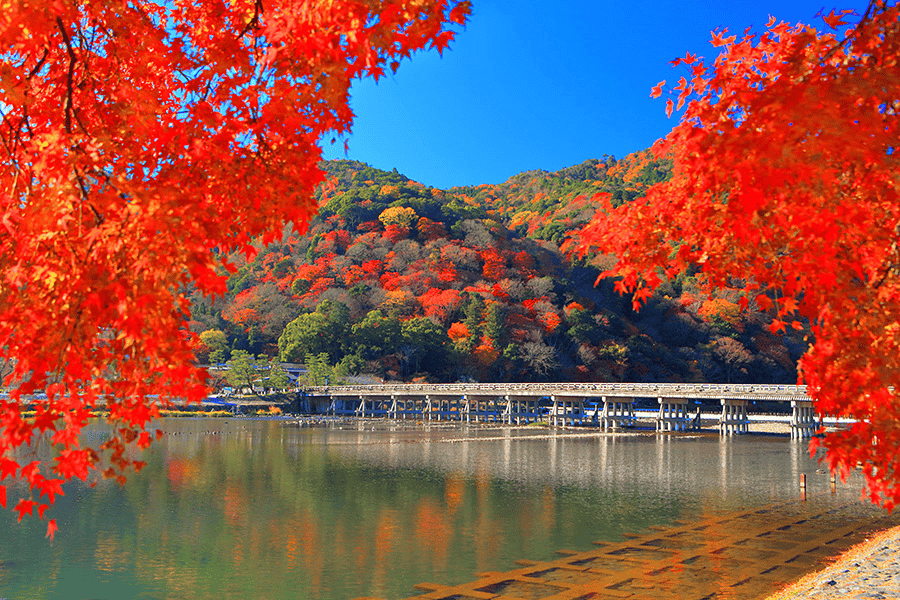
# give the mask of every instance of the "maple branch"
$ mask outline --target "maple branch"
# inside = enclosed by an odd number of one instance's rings
[[[10,146],[10,140],[8,140],[6,136],[0,136],[3,140],[3,144],[9,156],[10,160],[17,163],[18,161],[14,152],[14,148],[19,140],[20,136],[17,128],[14,128],[12,123],[9,120],[5,112],[0,112],[0,116],[5,124],[7,125],[14,141],[12,146]]]
[[[43,65],[47,58],[49,54],[49,49],[44,47],[44,52],[43,56],[39,59],[32,70],[28,74],[26,77],[26,80],[31,80],[37,73]]]
[[[259,18],[263,11],[262,0],[254,0],[254,15],[237,36],[238,39],[242,38],[247,32],[258,27],[259,25]]]
[[[95,216],[98,226],[104,222],[104,218],[88,200],[88,190],[81,173],[76,168],[76,176],[82,196],[84,202],[93,213]]]
[[[877,13],[885,10],[885,3],[881,0],[870,0],[866,10],[860,20],[853,28],[853,35],[846,35],[845,38],[835,45],[819,59],[819,65],[825,65],[838,50],[844,47],[849,46],[856,37],[861,27],[868,21],[874,18]]]
[[[23,101],[22,106],[22,123],[24,124],[25,128],[30,136],[35,135],[30,125],[30,122],[28,114],[28,103]],[[24,95],[27,97],[27,88]]]
[[[75,65],[77,58],[72,47],[70,39],[61,18],[57,16],[56,20],[58,27],[62,34],[67,50],[69,58],[69,62],[67,74],[67,90],[65,104],[65,127],[67,133],[71,133],[71,116],[73,108],[73,78]]]

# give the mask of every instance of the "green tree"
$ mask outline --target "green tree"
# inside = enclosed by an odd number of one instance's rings
[[[506,323],[506,309],[504,305],[494,302],[489,305],[485,312],[484,333],[494,341],[494,346],[500,348],[505,345],[508,337]]]
[[[602,332],[601,328],[594,318],[593,314],[586,310],[577,308],[570,311],[566,317],[566,322],[568,325],[567,333],[572,339],[582,343],[587,343],[595,345],[599,343]]]
[[[267,367],[267,376],[264,381],[264,386],[266,389],[279,390],[285,390],[290,384],[290,380],[287,373],[284,369],[281,363],[274,358],[269,360]]]
[[[375,310],[368,313],[365,318],[352,326],[349,341],[349,345],[354,353],[365,359],[371,360],[395,353],[401,342],[401,332],[400,323],[396,317],[386,316],[379,310]]]
[[[339,385],[346,383],[344,376],[339,368],[334,367],[330,361],[329,355],[326,351],[315,355],[309,355],[306,362],[306,371],[300,378],[300,383],[310,386]]]
[[[326,300],[317,307],[315,312],[301,315],[289,323],[278,340],[279,356],[283,362],[303,362],[311,355],[317,355],[323,352],[328,353],[333,362],[338,360],[342,356],[349,327],[349,309],[342,303]]]
[[[226,381],[233,387],[239,390],[244,389],[250,389],[252,393],[258,394],[259,390],[282,390],[288,387],[290,382],[287,374],[280,362],[273,358],[268,358],[261,355],[255,359],[249,352],[242,350],[233,350],[231,360],[227,361]]]
[[[474,347],[482,335],[482,323],[484,316],[485,304],[480,295],[474,294],[469,294],[463,308],[464,316],[463,322],[472,336],[468,338],[466,345],[466,351],[471,352]]]
[[[222,363],[228,359],[230,352],[226,335],[222,330],[216,329],[212,329],[201,332],[199,336],[200,340],[208,351],[208,361],[213,364]]]
[[[450,341],[444,329],[426,317],[418,317],[401,322],[401,359],[409,370],[414,373],[420,371],[420,365],[425,364],[429,371],[440,364],[444,357],[444,346]]]
[[[335,367],[335,373],[339,378],[344,378],[350,375],[356,375],[360,373],[365,365],[365,361],[358,354],[346,354]]]
[[[257,372],[257,361],[250,353],[244,350],[233,350],[231,353],[231,358],[227,363],[226,379],[231,386],[238,390],[248,388],[255,393],[255,383],[259,376]]]

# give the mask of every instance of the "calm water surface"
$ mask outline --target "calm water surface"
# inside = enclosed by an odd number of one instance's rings
[[[450,584],[472,580],[477,572],[513,569],[517,559],[554,559],[556,549],[588,549],[595,540],[617,541],[627,534],[688,519],[702,519],[781,502],[799,503],[797,485],[800,473],[808,473],[811,497],[843,507],[836,520],[864,520],[883,513],[858,501],[862,482],[855,478],[830,495],[827,476],[814,474],[818,464],[808,456],[805,443],[778,437],[615,435],[581,431],[558,433],[541,428],[428,427],[380,422],[331,424],[326,427],[298,427],[284,421],[240,419],[172,419],[161,422],[168,435],[144,456],[149,465],[123,487],[109,482],[69,487],[53,509],[60,528],[52,545],[44,537],[44,523],[16,522],[10,511],[0,511],[0,598],[292,598],[342,600],[371,595],[389,600],[413,595],[415,583],[429,581]],[[86,435],[99,443],[105,434],[96,429]]]

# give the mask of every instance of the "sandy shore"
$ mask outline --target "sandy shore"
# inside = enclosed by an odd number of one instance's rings
[[[852,548],[836,559],[832,564],[821,571],[810,574],[777,593],[767,598],[767,600],[820,600],[845,599],[850,600],[900,598],[900,526],[877,534],[867,541]]]

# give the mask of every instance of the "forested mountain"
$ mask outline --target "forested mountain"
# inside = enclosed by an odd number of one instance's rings
[[[228,295],[214,302],[195,293],[191,328],[201,336],[196,355],[201,362],[226,360],[234,349],[294,362],[324,359],[350,372],[367,371],[385,379],[447,381],[609,381],[796,382],[796,361],[805,350],[804,330],[778,336],[769,332],[770,316],[752,308],[739,311],[740,285],[709,298],[691,276],[668,282],[636,313],[631,298],[616,293],[610,280],[594,285],[609,256],[580,257],[560,250],[560,245],[601,210],[601,192],[615,205],[640,197],[648,186],[669,176],[671,165],[642,152],[617,160],[608,156],[555,172],[533,171],[517,175],[502,184],[440,190],[419,184],[396,172],[380,171],[359,162],[340,160],[323,163],[331,181],[319,194],[320,213],[303,236],[286,227],[280,242],[263,247],[251,261],[240,255],[229,257],[238,268],[228,280]]]

